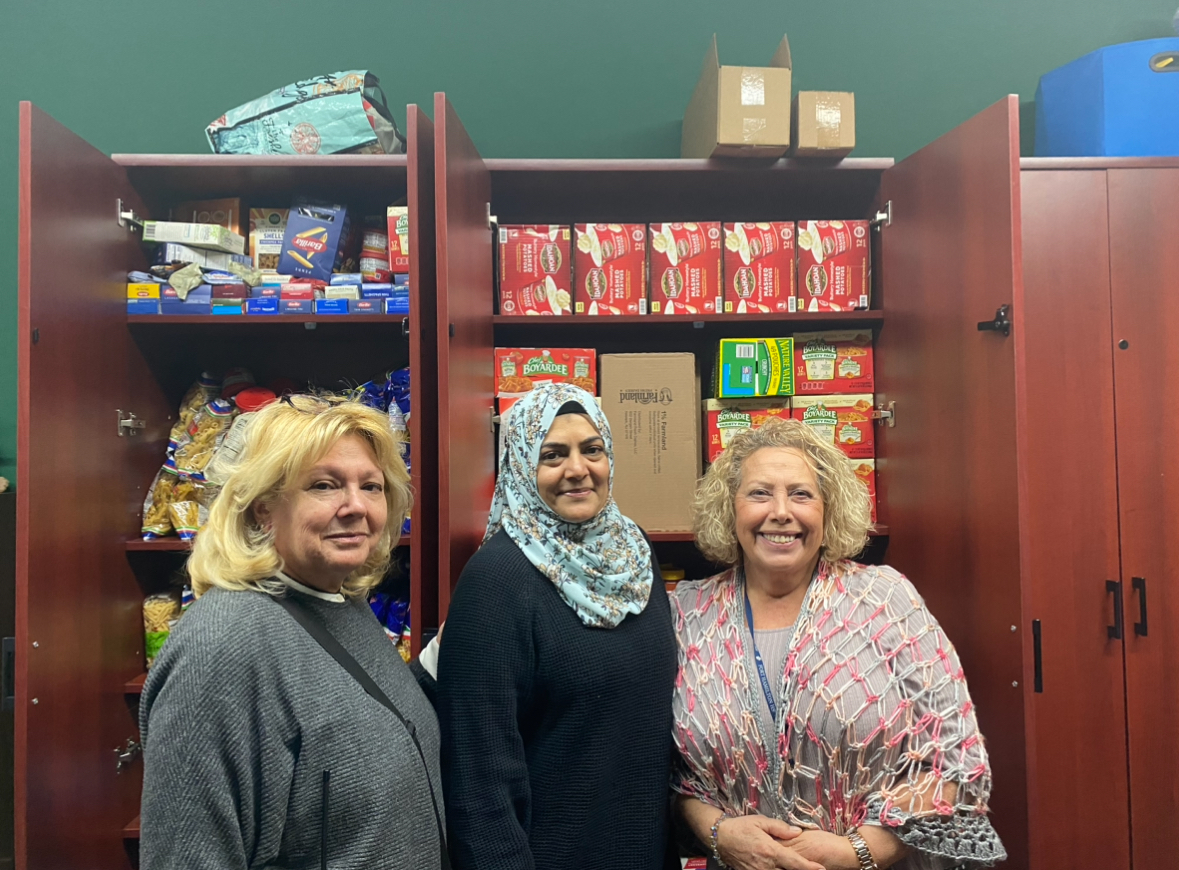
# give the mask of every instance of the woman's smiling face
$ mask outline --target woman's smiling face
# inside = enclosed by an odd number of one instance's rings
[[[735,524],[746,574],[754,574],[760,579],[790,580],[791,584],[808,582],[818,561],[823,541],[824,509],[816,476],[801,452],[791,448],[763,448],[750,455],[742,464],[742,476],[735,500]]]
[[[608,502],[610,465],[603,437],[584,414],[562,414],[556,417],[541,447],[536,479],[537,488],[543,501],[564,520],[571,523],[578,523],[593,519]]]

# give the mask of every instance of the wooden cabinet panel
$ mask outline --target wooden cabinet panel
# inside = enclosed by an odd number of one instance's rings
[[[412,413],[410,418],[411,456],[411,480],[414,491],[414,504],[410,538],[412,652],[415,656],[420,652],[423,630],[437,627],[438,529],[434,521],[438,508],[438,392],[437,388],[436,249],[434,197],[434,125],[418,106],[407,106],[407,135],[408,149],[407,197],[410,211],[410,249],[411,253],[409,361],[411,372]]]
[[[1113,169],[1108,172],[1110,249],[1120,518],[1125,611],[1126,688],[1133,829],[1133,864],[1137,869],[1175,865],[1173,833],[1179,811],[1179,502],[1179,344],[1173,332],[1179,313],[1179,169]],[[1134,624],[1146,621],[1145,634]]]
[[[1025,632],[1038,620],[1042,655],[1042,691],[1031,689],[1029,738],[1036,765],[1029,784],[1031,867],[1056,867],[1065,854],[1073,868],[1129,867],[1130,851],[1122,642],[1107,635],[1113,606],[1105,584],[1119,577],[1118,482],[1115,461],[1113,367],[1106,173],[1099,171],[1024,171],[1021,176],[1024,288],[1023,328],[1026,380],[1027,535],[1023,544],[1028,580]],[[1062,796],[1090,791],[1095,776],[1101,779],[1100,799],[1062,802]]]
[[[912,579],[960,652],[993,765],[993,820],[1016,867],[1026,866],[1027,830],[1023,634],[1010,626],[1025,626],[1021,597],[1022,541],[1027,521],[1020,508],[1026,484],[1018,465],[1021,433],[1017,410],[1024,397],[1023,361],[1018,349],[1023,325],[1020,238],[1017,99],[1009,96],[884,173],[881,198],[892,201],[893,223],[883,229],[882,250],[886,323],[877,340],[877,401],[896,401],[896,426],[878,430],[878,471],[892,532],[887,561]],[[992,319],[999,305],[1012,306],[1013,334],[977,331],[976,323]]]
[[[142,449],[116,433],[116,408],[130,409],[128,383],[130,349],[125,322],[125,274],[129,265],[143,263],[137,237],[116,222],[116,200],[145,213],[120,167],[28,103],[20,104],[20,218],[18,288],[18,462],[16,681],[14,784],[17,868],[119,866],[125,862],[121,830],[138,805],[138,770],[117,775],[113,750],[137,733],[121,692],[123,683],[143,668],[141,595],[124,553],[129,496],[123,461]]]
[[[493,298],[492,241],[488,218],[491,194],[489,172],[444,94],[435,94],[435,110],[437,262],[438,342],[439,583],[439,620],[444,620],[452,588],[465,564],[481,542],[485,530],[494,475],[494,447],[491,431],[493,407]]]

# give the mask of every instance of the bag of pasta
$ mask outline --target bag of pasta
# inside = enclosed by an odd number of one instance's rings
[[[190,476],[200,476],[211,459],[222,438],[232,423],[237,412],[233,403],[223,399],[214,399],[202,407],[193,418],[187,430],[188,439],[179,446],[175,453],[175,465],[180,474]]]
[[[170,535],[174,530],[168,510],[168,506],[174,486],[178,481],[178,476],[173,462],[170,458],[167,463],[159,470],[145,498],[141,531],[144,540],[149,540]]]
[[[178,417],[170,433],[168,451],[173,453],[188,437],[188,429],[198,411],[207,403],[218,396],[221,386],[220,381],[207,372],[203,372],[197,382],[191,385],[180,403]]]
[[[181,612],[180,603],[173,593],[159,593],[148,596],[143,603],[143,615],[146,665],[149,670]]]
[[[186,541],[194,540],[197,532],[207,519],[209,502],[208,493],[203,481],[193,477],[181,475],[172,490],[167,508],[170,521],[180,539]]]

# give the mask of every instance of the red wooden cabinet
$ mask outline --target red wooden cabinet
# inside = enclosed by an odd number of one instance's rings
[[[423,629],[437,625],[436,423],[433,124],[415,105],[407,108],[408,155],[276,158],[199,155],[104,155],[26,102],[20,108],[20,161],[18,467],[15,777],[16,867],[127,867],[124,838],[136,836],[141,768],[135,758],[119,773],[115,754],[137,738],[134,698],[144,666],[141,606],[144,595],[170,584],[186,548],[162,542],[149,548],[136,541],[144,493],[162,459],[181,393],[200,372],[245,365],[263,381],[281,375],[330,387],[359,383],[392,367],[411,366],[414,412],[411,416],[414,488],[418,497],[408,545],[416,651]],[[409,197],[412,255],[410,316],[230,318],[127,318],[125,302],[126,272],[148,264],[134,225],[120,225],[120,209],[149,220],[180,200],[236,196],[253,206],[286,206],[297,194],[324,198],[382,214],[386,206]],[[134,413],[146,426],[136,435],[120,435],[115,410]]]
[[[877,402],[895,407],[894,425],[877,429],[878,483],[889,563],[912,577],[961,653],[994,769],[993,820],[1009,852],[1009,867],[1130,867],[1131,809],[1134,817],[1134,867],[1167,863],[1160,848],[1176,809],[1179,650],[1167,623],[1176,619],[1175,497],[1165,489],[1166,472],[1175,469],[1175,346],[1163,335],[1177,294],[1162,289],[1177,275],[1176,220],[1161,214],[1176,199],[1179,170],[1147,177],[1019,158],[1018,101],[1008,97],[902,162],[847,159],[833,165],[673,160],[480,160],[444,95],[437,95],[439,191],[453,198],[438,213],[439,255],[452,258],[452,273],[439,266],[439,341],[455,341],[467,380],[440,379],[440,406],[448,407],[452,457],[440,456],[440,477],[453,476],[440,516],[464,536],[440,543],[440,616],[486,515],[493,462],[491,348],[497,345],[595,346],[599,351],[693,351],[707,369],[718,336],[787,334],[807,326],[868,325],[877,332]],[[721,219],[872,218],[887,203],[892,213],[876,239],[873,310],[817,320],[809,315],[749,318],[528,318],[493,315],[493,277],[486,214],[504,223]],[[1108,636],[1115,604],[1106,584],[1121,578],[1126,640]],[[1133,635],[1142,597],[1129,574],[1146,578],[1149,636]],[[661,552],[682,556],[686,536],[654,536]],[[1151,440],[1149,448],[1127,454],[1127,442]],[[1133,521],[1138,538],[1122,538]],[[1124,332],[1130,350],[1115,349]]]

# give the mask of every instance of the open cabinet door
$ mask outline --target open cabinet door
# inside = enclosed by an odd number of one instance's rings
[[[492,241],[489,219],[491,189],[489,171],[444,94],[435,94],[435,163],[437,228],[438,444],[439,619],[444,621],[453,586],[466,563],[481,542],[485,529],[494,477],[493,408],[493,288]]]
[[[419,106],[410,104],[407,108],[407,198],[410,211],[410,248],[411,254],[409,358],[412,396],[414,404],[410,418],[411,458],[411,483],[415,493],[410,535],[412,655],[420,654],[423,630],[437,627],[438,529],[435,520],[438,507],[438,429],[436,273],[434,159],[434,126]]]
[[[1112,296],[1116,425],[1123,591],[1125,598],[1126,698],[1129,751],[1133,865],[1136,869],[1177,865],[1173,834],[1179,809],[1179,346],[1173,330],[1179,316],[1179,165],[1170,167],[1108,170],[1111,288]]]
[[[128,486],[124,476],[132,436],[119,437],[115,409],[135,410],[127,388],[129,345],[125,309],[126,269],[142,260],[137,236],[117,223],[117,203],[146,214],[119,166],[27,102],[20,105],[19,173],[17,553],[14,782],[16,867],[31,868],[126,866],[121,829],[138,814],[139,767],[117,774],[115,752],[137,733],[123,694],[123,682],[143,669],[142,596],[126,559],[125,534],[135,520],[127,515]]]
[[[878,436],[878,469],[891,532],[887,560],[912,580],[960,653],[993,766],[992,819],[1011,856],[1010,867],[1026,867],[1027,818],[1022,646],[1021,587],[1022,482],[1019,455],[1022,356],[1020,352],[1022,299],[1017,97],[997,103],[884,173],[882,196],[892,204],[892,223],[882,229],[884,323],[878,338],[878,402],[895,402],[895,427],[882,427]],[[1002,305],[1010,306],[1011,334],[976,329],[979,322],[992,320]]]

